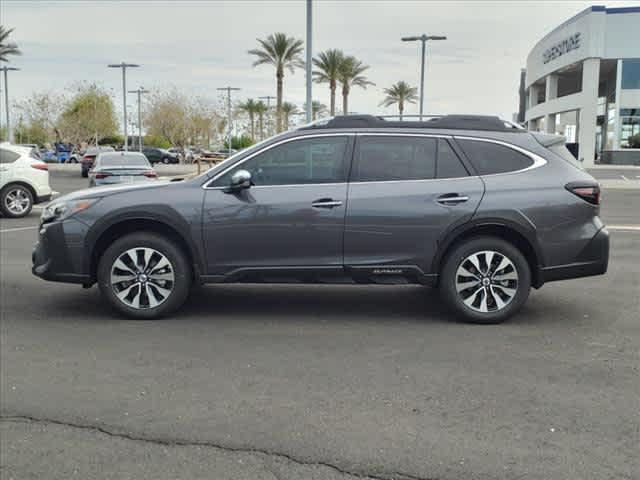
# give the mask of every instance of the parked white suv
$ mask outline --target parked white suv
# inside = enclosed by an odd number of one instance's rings
[[[5,143],[0,143],[0,211],[6,217],[16,218],[28,215],[34,204],[50,201],[52,194],[52,190],[49,183],[48,165],[39,159],[33,148]]]

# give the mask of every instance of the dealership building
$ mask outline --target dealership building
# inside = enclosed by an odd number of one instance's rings
[[[522,75],[519,119],[531,130],[564,135],[579,160],[587,167],[595,163],[640,165],[640,7],[609,8],[602,6],[592,6],[559,25],[536,44],[527,58],[526,70]]]

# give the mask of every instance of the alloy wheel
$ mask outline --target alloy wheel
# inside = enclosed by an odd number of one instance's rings
[[[518,273],[512,260],[503,254],[494,251],[486,250],[471,254],[459,264],[455,278],[456,290],[463,303],[469,308],[479,313],[490,313],[502,310],[512,301],[518,290]]]
[[[175,283],[174,268],[166,256],[154,249],[146,247],[136,247],[128,250],[121,254],[114,262],[111,269],[111,286],[116,296],[122,303],[131,308],[142,309],[155,308],[167,300],[174,288]]]
[[[27,192],[22,188],[13,188],[8,191],[4,199],[5,207],[9,211],[14,215],[18,216],[22,215],[30,209],[31,200]]]

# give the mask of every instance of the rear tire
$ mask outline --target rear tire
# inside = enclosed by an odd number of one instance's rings
[[[97,274],[98,285],[102,295],[115,310],[128,318],[144,320],[149,320],[167,316],[183,305],[188,296],[192,281],[192,270],[186,255],[179,246],[155,233],[147,232],[141,232],[128,235],[115,241],[106,249],[99,262]]]
[[[26,216],[31,212],[34,202],[33,194],[31,192],[27,187],[17,184],[8,184],[0,192],[0,210],[5,217],[12,218],[21,218]]]
[[[84,178],[88,178],[88,171],[83,168],[81,174],[82,177]]]
[[[477,237],[464,241],[456,246],[447,256],[442,267],[439,287],[442,298],[459,317],[468,322],[480,324],[490,324],[501,323],[520,310],[527,299],[531,288],[531,274],[529,264],[519,249],[498,237]]]
[[[164,157],[162,160],[163,165],[164,164],[168,164],[170,163],[170,159],[168,157]]]

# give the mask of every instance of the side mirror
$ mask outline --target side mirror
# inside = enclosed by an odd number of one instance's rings
[[[240,169],[233,174],[231,178],[230,187],[229,185],[230,190],[238,190],[250,188],[252,184],[251,179],[251,173],[246,170]]]

